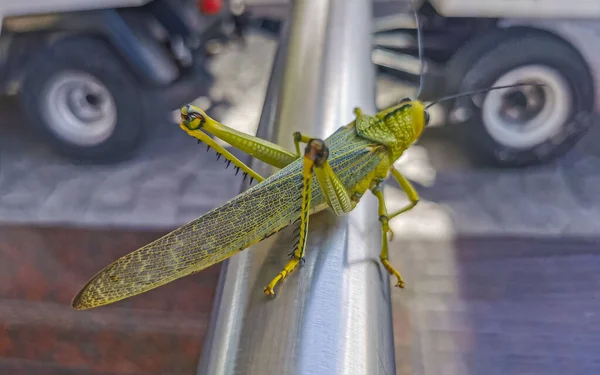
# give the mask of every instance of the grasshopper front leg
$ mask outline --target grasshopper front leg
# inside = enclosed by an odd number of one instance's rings
[[[274,289],[277,284],[295,270],[299,263],[304,259],[308,230],[310,208],[310,204],[312,196],[312,186],[313,172],[315,172],[320,187],[328,204],[334,211],[337,215],[341,215],[352,210],[356,204],[350,197],[347,191],[337,176],[336,176],[327,160],[329,152],[323,140],[311,138],[296,132],[295,141],[307,143],[303,160],[303,181],[299,237],[296,249],[291,255],[292,259],[288,262],[284,268],[264,289],[265,294],[270,295],[275,295]]]
[[[411,202],[406,205],[406,206],[392,214],[388,216],[390,220],[399,215],[412,209],[416,206],[419,201],[419,196],[417,192],[410,182],[394,167],[392,166],[390,170],[392,174]]]
[[[404,288],[405,283],[400,273],[388,262],[388,241],[387,234],[390,233],[393,238],[393,233],[389,227],[389,221],[400,214],[408,211],[415,207],[419,200],[419,195],[409,181],[396,169],[392,166],[390,170],[392,174],[408,197],[410,201],[405,207],[391,214],[387,214],[387,209],[385,203],[381,186],[381,180],[377,181],[375,185],[371,190],[378,200],[378,207],[379,217],[382,227],[382,249],[380,255],[380,259],[384,267],[389,273],[397,278],[397,287]]]
[[[197,139],[201,144],[201,142],[206,143],[207,147],[207,151],[212,147],[217,153],[217,159],[219,159],[222,155],[228,162],[227,168],[231,162],[237,169],[236,176],[240,169],[243,171],[244,177],[244,181],[247,176],[250,176],[250,184],[254,179],[258,182],[264,181],[264,178],[228,151],[216,142],[209,136],[205,133],[198,129],[194,130],[185,129],[184,125],[181,125],[182,129],[184,129],[188,134]]]
[[[201,109],[191,105],[187,105],[181,108],[181,128],[191,136],[196,138],[204,142],[205,137],[202,137],[203,132],[207,132],[224,141],[247,154],[277,168],[283,168],[300,157],[299,151],[295,154],[278,145],[265,140],[239,131],[222,124],[211,118]],[[221,146],[217,144],[216,151],[225,154],[230,154]],[[239,166],[243,169],[249,168]]]

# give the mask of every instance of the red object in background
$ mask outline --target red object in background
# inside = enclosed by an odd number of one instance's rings
[[[198,0],[199,7],[202,13],[212,15],[219,13],[220,10],[222,6],[222,1],[220,0]]]

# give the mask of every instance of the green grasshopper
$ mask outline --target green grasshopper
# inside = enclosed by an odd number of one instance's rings
[[[377,197],[382,244],[379,258],[386,271],[396,278],[396,286],[404,289],[405,283],[401,275],[388,261],[388,247],[389,221],[416,206],[419,201],[419,195],[412,185],[393,165],[420,136],[431,119],[426,109],[439,101],[518,85],[498,87],[442,98],[426,106],[421,101],[405,98],[396,105],[371,116],[356,108],[354,120],[323,140],[298,132],[294,133],[295,153],[270,142],[238,131],[211,119],[202,109],[189,105],[182,106],[180,126],[186,133],[213,148],[231,165],[259,183],[215,209],[158,239],[120,258],[96,274],[73,299],[72,306],[76,309],[88,309],[112,303],[153,289],[216,264],[261,241],[288,226],[299,222],[298,240],[287,264],[264,289],[266,295],[275,295],[275,286],[294,271],[304,259],[310,215],[328,208],[338,215],[344,215],[353,210],[368,189]],[[271,176],[265,179],[212,139],[207,132],[238,149],[280,170]],[[411,202],[397,211],[389,213],[382,193],[382,184],[390,175],[394,177]],[[301,143],[306,145],[302,154]]]

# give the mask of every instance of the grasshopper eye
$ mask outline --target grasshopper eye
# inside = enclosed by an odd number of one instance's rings
[[[202,121],[204,120],[204,118],[201,114],[197,113],[191,113],[190,115],[189,113],[190,120],[199,119]]]
[[[428,125],[430,120],[430,116],[428,112],[426,111],[424,111],[425,125],[426,126]]]
[[[182,111],[181,117],[183,123],[188,129],[193,130],[197,129],[203,126],[205,119],[203,115],[197,112],[187,112],[183,113]]]
[[[199,113],[195,112],[191,112],[193,113],[189,113],[188,116],[187,120],[190,121],[190,122],[195,120],[198,119],[200,124],[203,124],[205,121],[205,119],[203,115]]]
[[[410,102],[412,99],[408,97],[403,98],[401,101],[400,99],[400,103],[403,103]]]

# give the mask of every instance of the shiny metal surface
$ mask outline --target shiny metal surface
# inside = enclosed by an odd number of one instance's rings
[[[294,242],[293,228],[289,228],[230,259],[224,266],[209,332],[198,368],[198,374],[370,374],[395,374],[389,279],[377,260],[380,246],[376,201],[371,195],[366,195],[359,206],[349,215],[339,218],[327,211],[311,217],[305,264],[280,285],[275,299],[269,299],[263,293],[263,288],[283,267]],[[372,3],[366,0],[308,0],[295,2],[275,63],[258,134],[293,149],[292,132],[299,130],[310,135],[323,138],[353,119],[352,107],[359,106],[367,113],[375,112],[375,71],[370,59],[372,44]],[[252,165],[265,175],[275,171],[256,162]]]

